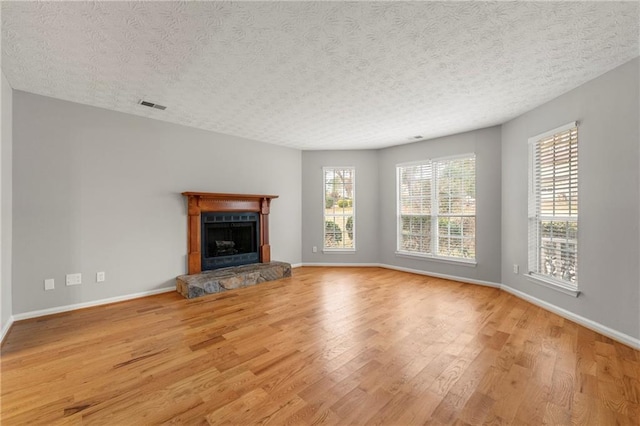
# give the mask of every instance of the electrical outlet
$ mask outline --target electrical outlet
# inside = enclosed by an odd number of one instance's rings
[[[519,266],[518,264],[514,264],[513,267],[513,272],[514,274],[518,274],[519,272]]]
[[[315,253],[317,253],[317,246],[313,246],[312,248],[312,252]]]
[[[82,273],[75,273],[73,274],[67,274],[66,277],[66,284],[67,286],[80,285],[82,281],[81,274]]]
[[[96,282],[104,282],[106,278],[106,276],[105,272],[97,272],[96,277]]]
[[[44,289],[47,290],[53,290],[55,287],[55,283],[54,279],[45,279],[44,282]]]

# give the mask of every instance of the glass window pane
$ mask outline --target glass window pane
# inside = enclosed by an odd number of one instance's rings
[[[354,215],[355,209],[355,183],[354,179],[355,173],[354,169],[350,168],[334,168],[326,167],[324,170],[324,222],[325,226],[324,233],[324,247],[336,249],[351,249],[355,248],[355,219]]]
[[[463,158],[430,160],[418,165],[398,166],[397,172],[400,219],[399,228],[401,234],[399,240],[399,250],[418,251],[422,253],[449,257],[474,258],[475,254],[475,155]],[[436,228],[432,229],[432,220],[436,221]],[[438,212],[438,216],[432,216],[433,211]],[[438,233],[432,238],[433,231]],[[438,253],[433,252],[438,246]]]
[[[529,263],[530,271],[545,275],[577,287],[577,247],[578,225],[577,219],[578,187],[578,144],[577,128],[573,127],[532,143],[529,176],[530,181],[529,206]]]

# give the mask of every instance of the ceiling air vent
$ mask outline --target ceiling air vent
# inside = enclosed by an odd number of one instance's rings
[[[139,103],[141,105],[161,110],[165,110],[166,108],[166,106],[165,106],[142,100],[140,100]]]

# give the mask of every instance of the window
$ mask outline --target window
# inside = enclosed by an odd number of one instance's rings
[[[529,139],[529,248],[529,274],[549,284],[572,290],[577,290],[577,259],[578,217],[578,130],[575,122],[569,124]]]
[[[400,254],[409,254],[471,262],[475,261],[475,155],[470,154],[461,157],[436,159],[397,166],[398,204],[398,240],[397,249]]]
[[[324,167],[323,172],[324,178],[323,182],[324,188],[324,250],[335,251],[355,251],[355,169],[351,167]]]

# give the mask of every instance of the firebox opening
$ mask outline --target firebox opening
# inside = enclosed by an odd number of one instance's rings
[[[202,213],[202,270],[210,270],[225,267],[235,266],[259,262],[259,217],[257,213],[249,212],[245,213]]]

